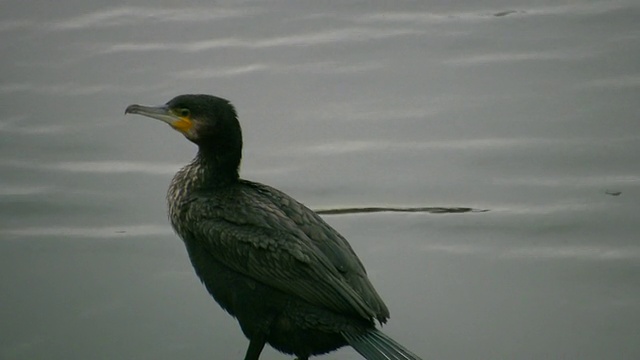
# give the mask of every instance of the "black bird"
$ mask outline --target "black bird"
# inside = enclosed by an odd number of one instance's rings
[[[181,95],[158,107],[129,105],[124,113],[138,114],[164,121],[198,146],[197,156],[174,176],[168,191],[169,217],[173,227],[184,242],[195,271],[210,293],[223,309],[238,319],[243,332],[250,341],[244,360],[257,360],[266,343],[284,353],[296,355],[299,360],[307,360],[310,356],[326,353],[348,344],[369,360],[386,359],[420,359],[378,330],[373,321],[386,322],[389,316],[388,309],[368,279],[364,267],[346,240],[315,213],[289,196],[266,185],[239,178],[242,144],[241,128],[234,108],[228,100],[208,95]]]

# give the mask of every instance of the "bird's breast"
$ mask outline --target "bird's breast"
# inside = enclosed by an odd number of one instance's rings
[[[183,228],[185,223],[185,204],[198,186],[199,174],[198,168],[192,164],[189,164],[176,173],[170,184],[167,194],[168,214],[169,219],[175,231],[182,237],[185,231]]]

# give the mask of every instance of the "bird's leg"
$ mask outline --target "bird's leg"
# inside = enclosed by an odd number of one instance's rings
[[[260,335],[253,337],[250,341],[250,343],[245,356],[244,360],[258,360],[261,353],[265,345],[266,341],[264,335]]]

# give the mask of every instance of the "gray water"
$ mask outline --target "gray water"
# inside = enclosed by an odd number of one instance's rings
[[[470,207],[490,211],[464,214],[374,213],[324,216],[348,239],[365,264],[373,282],[392,312],[384,331],[426,359],[640,359],[640,108],[640,7],[636,1],[521,1],[396,2],[286,1],[158,2],[117,4],[101,1],[14,1],[0,3],[0,359],[241,359],[248,344],[237,324],[214,303],[194,275],[184,249],[166,221],[164,195],[172,174],[194,155],[195,146],[160,122],[122,114],[130,103],[158,105],[181,93],[207,93],[229,98],[238,109],[245,136],[242,176],[279,188],[314,209],[379,206],[406,207]],[[346,347],[323,359],[358,359],[358,354]],[[261,359],[291,359],[268,348]]]

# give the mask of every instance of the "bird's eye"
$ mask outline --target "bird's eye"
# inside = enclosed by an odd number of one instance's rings
[[[189,117],[190,113],[189,109],[185,108],[181,109],[180,110],[180,116],[183,117]]]

